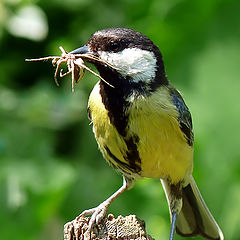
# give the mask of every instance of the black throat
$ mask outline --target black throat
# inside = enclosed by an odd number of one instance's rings
[[[106,82],[107,82],[113,86],[111,86],[100,80],[100,94],[104,105],[107,111],[108,109],[108,114],[110,121],[116,128],[119,133],[120,134],[125,137],[126,135],[126,130],[128,119],[127,108],[129,107],[129,103],[126,99],[131,93],[132,91],[130,82],[126,79],[122,77],[116,72],[104,67],[97,67],[99,72]]]

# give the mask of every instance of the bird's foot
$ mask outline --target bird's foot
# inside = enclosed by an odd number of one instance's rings
[[[123,184],[121,188],[120,188],[106,200],[96,207],[88,210],[83,211],[76,219],[77,222],[79,219],[89,215],[91,215],[91,217],[88,224],[88,229],[85,233],[86,238],[84,239],[91,239],[91,232],[95,224],[99,224],[103,219],[106,216],[107,210],[110,204],[121,194],[127,189],[128,189],[134,185],[135,180],[131,178],[132,179],[125,177],[127,176],[123,176]]]
[[[91,215],[90,222],[89,220],[88,227],[88,231],[89,235],[90,233],[93,228],[93,227],[95,224],[99,224],[103,219],[106,216],[108,207],[111,204],[107,201],[105,201],[98,206],[94,208],[89,209],[82,212],[76,219],[77,220],[78,220],[82,217],[84,217],[90,215]]]

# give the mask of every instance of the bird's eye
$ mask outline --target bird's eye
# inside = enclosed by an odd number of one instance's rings
[[[111,51],[116,52],[120,50],[121,48],[121,43],[116,41],[115,42],[111,42],[109,47]]]

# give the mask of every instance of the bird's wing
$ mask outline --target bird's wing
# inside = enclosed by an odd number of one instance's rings
[[[188,144],[192,146],[193,145],[194,137],[193,131],[191,114],[183,99],[181,95],[176,89],[172,88],[171,89],[170,91],[171,93],[173,103],[177,109],[179,114],[178,120],[180,125],[181,130],[184,134],[188,142]]]

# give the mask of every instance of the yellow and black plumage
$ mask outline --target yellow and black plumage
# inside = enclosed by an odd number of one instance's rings
[[[101,220],[106,213],[108,205],[120,194],[133,186],[136,179],[144,177],[155,178],[160,178],[168,200],[172,223],[170,239],[173,239],[175,229],[181,236],[193,236],[200,235],[207,239],[223,240],[223,234],[207,208],[192,177],[193,163],[193,135],[191,115],[180,93],[171,85],[166,77],[161,53],[156,45],[149,39],[140,33],[130,29],[120,28],[100,30],[93,35],[85,46],[70,52],[74,54],[91,54],[103,60],[103,62],[95,60],[88,60],[95,65],[104,81],[100,80],[94,88],[90,96],[88,110],[90,118],[93,124],[93,130],[100,149],[104,157],[111,166],[123,174],[124,180],[123,186],[109,198],[97,207],[83,212],[82,215],[92,214],[90,225]]]

